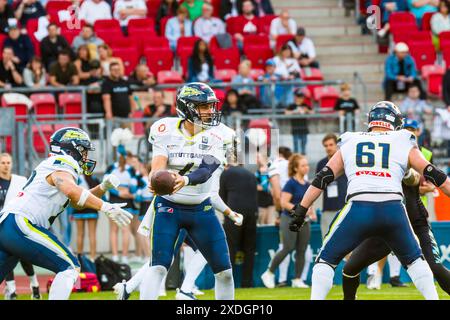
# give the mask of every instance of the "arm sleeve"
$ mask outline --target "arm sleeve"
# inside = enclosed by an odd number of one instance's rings
[[[207,181],[212,175],[216,169],[220,166],[220,162],[218,159],[211,155],[205,155],[202,160],[202,162],[197,170],[194,171],[187,175],[189,179],[189,185],[195,185],[203,183]]]

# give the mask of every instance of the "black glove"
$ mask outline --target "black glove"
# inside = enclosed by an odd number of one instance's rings
[[[306,208],[298,204],[299,205],[295,205],[293,209],[289,212],[291,217],[294,219],[289,223],[289,227],[290,231],[294,232],[298,232],[305,223],[306,214],[308,210],[308,208]]]

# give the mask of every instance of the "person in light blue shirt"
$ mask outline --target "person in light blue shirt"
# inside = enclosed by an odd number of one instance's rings
[[[170,46],[173,51],[175,51],[177,46],[177,42],[180,37],[185,36],[193,36],[192,30],[193,26],[192,25],[192,21],[188,19],[188,10],[184,7],[179,7],[177,10],[177,16],[170,18],[167,22],[165,32],[165,36],[169,41]]]
[[[426,12],[436,12],[439,2],[439,0],[408,0],[408,6],[410,11],[416,18],[416,19],[418,26],[422,26],[422,18]]]

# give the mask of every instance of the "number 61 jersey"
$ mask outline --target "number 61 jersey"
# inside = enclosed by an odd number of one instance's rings
[[[409,153],[412,148],[417,147],[416,138],[412,133],[406,130],[400,130],[398,131],[374,132],[348,132],[343,134],[339,139],[338,143],[343,159],[345,173],[348,179],[347,200],[352,197],[359,194],[373,193],[377,194],[381,193],[402,195],[402,180],[408,167],[408,161]]]

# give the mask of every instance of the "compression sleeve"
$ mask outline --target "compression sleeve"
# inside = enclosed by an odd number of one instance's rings
[[[189,180],[188,185],[194,185],[201,184],[207,181],[211,176],[214,171],[220,166],[220,162],[218,159],[211,155],[205,155],[202,160],[202,162],[199,167],[199,168],[192,172],[187,175],[187,176]]]
[[[218,193],[217,192],[213,194],[212,193],[211,200],[212,206],[217,210],[221,212],[223,214],[228,207],[224,202]]]

